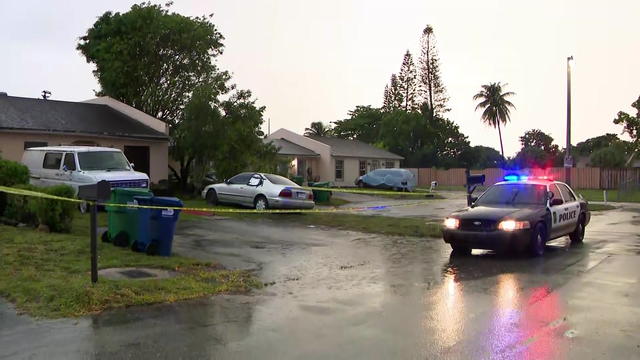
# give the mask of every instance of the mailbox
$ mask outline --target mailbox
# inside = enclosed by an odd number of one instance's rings
[[[111,193],[111,186],[108,181],[102,180],[95,184],[83,185],[79,186],[78,191],[78,198],[80,199],[92,201],[106,201],[110,199]]]
[[[467,177],[467,185],[471,185],[484,184],[485,180],[485,175],[483,174],[469,174]]]

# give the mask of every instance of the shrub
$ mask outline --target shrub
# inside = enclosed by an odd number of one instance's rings
[[[40,198],[33,198],[35,212],[39,223],[47,225],[52,232],[70,232],[74,215],[76,211],[76,203],[72,202]],[[52,187],[42,188],[38,190],[44,193],[57,196],[69,198],[74,198],[75,192],[73,188],[67,185],[57,185]]]
[[[20,163],[4,159],[0,159],[0,186],[12,186],[18,184],[27,184],[29,181],[29,172],[28,168],[24,165]]]
[[[0,158],[0,186],[13,186],[17,184],[27,184],[29,181],[29,171],[27,167],[20,163]],[[0,191],[0,216],[4,213],[7,201],[7,194]]]
[[[36,226],[38,222],[35,210],[35,204],[34,202],[35,198],[26,196],[7,194],[7,200],[6,207],[4,211],[4,215],[5,217],[18,222]],[[39,188],[28,184],[21,184],[13,186],[15,188],[34,191],[39,191]]]

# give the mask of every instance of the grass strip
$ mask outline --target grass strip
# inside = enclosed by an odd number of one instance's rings
[[[311,213],[289,214],[261,214],[239,213],[221,213],[222,216],[252,220],[266,219],[279,222],[332,227],[338,229],[358,231],[362,232],[398,236],[437,237],[441,237],[441,224],[438,222],[426,222],[425,219],[406,217],[400,218],[375,215],[363,215],[339,212],[341,213]],[[185,206],[194,207],[208,207],[214,209],[225,209],[229,206],[212,206],[199,199],[185,200]],[[204,218],[202,217],[193,215],[184,218],[180,217],[185,220],[196,220]]]
[[[112,280],[101,278],[97,284],[90,283],[89,219],[88,215],[78,215],[74,221],[72,234],[43,233],[27,228],[18,228],[0,225],[0,295],[13,303],[19,312],[45,318],[76,317],[115,308],[156,303],[172,302],[222,293],[249,291],[252,287],[259,287],[260,283],[249,272],[224,270],[216,263],[199,261],[179,256],[165,257],[149,256],[103,242],[98,242],[99,268],[124,267],[146,267],[172,270],[180,273],[176,278],[144,280]],[[101,213],[99,219],[101,224],[106,224],[106,214]]]
[[[611,205],[605,204],[594,204],[590,203],[587,208],[591,211],[605,211],[609,210],[616,209],[616,207]]]

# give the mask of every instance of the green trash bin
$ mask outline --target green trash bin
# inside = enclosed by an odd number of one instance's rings
[[[291,179],[292,181],[298,185],[302,186],[304,182],[304,177],[302,176],[293,176]]]
[[[140,236],[139,232],[145,229],[139,225],[138,208],[115,206],[105,206],[108,216],[108,230],[102,234],[102,240],[106,242],[112,242],[115,246],[130,247]],[[134,197],[139,196],[152,197],[153,193],[149,189],[143,188],[114,188],[111,193],[110,203],[119,204],[138,204]]]
[[[331,197],[331,191],[315,190],[316,189],[312,190],[314,198],[314,201],[317,203],[325,202],[329,202]],[[330,182],[317,182],[311,183],[310,181],[309,185],[310,187],[321,188],[329,188],[330,186]]]

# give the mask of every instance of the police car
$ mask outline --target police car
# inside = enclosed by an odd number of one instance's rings
[[[580,197],[566,184],[543,177],[533,177],[514,175],[507,175],[504,180],[490,187],[467,208],[452,213],[444,220],[443,235],[444,242],[451,245],[454,253],[469,254],[472,249],[487,249],[501,252],[511,250],[528,251],[535,256],[543,255],[547,241],[568,235],[573,243],[582,243],[586,226],[590,220],[590,213],[587,202]]]

